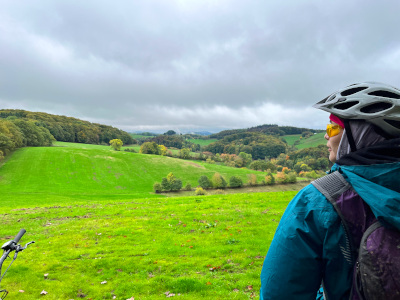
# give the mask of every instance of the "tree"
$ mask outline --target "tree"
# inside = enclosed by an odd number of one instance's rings
[[[162,187],[160,183],[156,182],[157,183],[154,183],[153,187],[153,191],[156,193],[160,193],[162,191]]]
[[[176,135],[176,132],[172,130],[168,130],[168,131],[163,134],[165,135]]]
[[[184,148],[180,150],[179,153],[180,158],[185,159],[189,159],[190,157],[190,152],[191,152],[189,148]]]
[[[122,140],[118,139],[113,139],[109,141],[109,143],[114,150],[116,151],[120,151],[121,148],[123,144]]]
[[[210,180],[207,176],[203,175],[199,178],[198,182],[201,188],[202,187],[204,189],[208,189],[212,187],[212,184]]]
[[[229,186],[232,188],[238,188],[243,186],[243,182],[241,178],[238,176],[232,176],[229,181]]]
[[[142,144],[140,148],[140,153],[145,154],[154,154],[159,155],[160,153],[160,149],[157,144],[158,143],[152,142],[146,142]]]
[[[212,178],[212,184],[214,188],[226,188],[227,184],[227,183],[223,176],[219,173],[215,173]]]
[[[245,166],[251,163],[252,159],[252,155],[250,154],[248,154],[244,152],[240,152],[239,155],[240,158],[242,158],[244,166]]]
[[[158,146],[160,151],[160,155],[165,156],[167,155],[167,149],[168,151],[167,147],[164,146],[164,145],[160,145]]]
[[[248,174],[248,184],[251,186],[256,186],[257,184],[257,176],[254,174]]]
[[[180,179],[176,178],[174,174],[171,171],[167,176],[166,178],[162,178],[162,180],[161,184],[162,190],[169,191],[179,191],[182,187],[182,182]]]

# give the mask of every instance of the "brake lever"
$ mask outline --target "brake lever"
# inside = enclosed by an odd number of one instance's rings
[[[29,245],[33,243],[35,243],[35,241],[30,241],[32,242],[28,242],[23,248],[20,244],[17,245],[17,249],[14,251],[19,252],[25,250],[28,246]]]

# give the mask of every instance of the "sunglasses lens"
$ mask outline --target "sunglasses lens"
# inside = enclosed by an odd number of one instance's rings
[[[330,124],[328,124],[327,127],[327,135],[330,137],[338,135],[340,132],[340,126],[335,124],[336,125]]]

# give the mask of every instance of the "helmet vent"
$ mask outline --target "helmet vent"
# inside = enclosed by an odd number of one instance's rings
[[[393,104],[386,102],[378,102],[380,103],[375,103],[361,108],[360,111],[364,113],[369,113],[369,114],[381,112],[385,110],[389,109],[393,107]]]
[[[325,98],[317,103],[318,104],[322,104],[326,102],[329,97],[329,96]]]
[[[384,119],[385,122],[398,129],[400,129],[400,121],[394,120]]]
[[[345,102],[335,105],[334,108],[340,110],[345,110],[354,106],[358,104],[360,102],[356,101],[348,101],[350,102]]]
[[[356,93],[363,90],[367,89],[367,87],[358,87],[349,89],[346,90],[341,92],[341,96],[348,96]]]
[[[395,99],[400,99],[400,95],[392,92],[381,90],[376,90],[378,91],[370,92],[369,95],[383,97]]]

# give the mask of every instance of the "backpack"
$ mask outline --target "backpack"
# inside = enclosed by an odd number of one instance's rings
[[[316,180],[311,183],[331,202],[339,216],[346,236],[347,247],[341,247],[342,254],[354,267],[352,288],[350,295],[351,300],[384,300],[400,299],[400,231],[394,228],[390,228],[376,219],[369,207],[355,191],[352,187],[338,171],[334,172]]]

